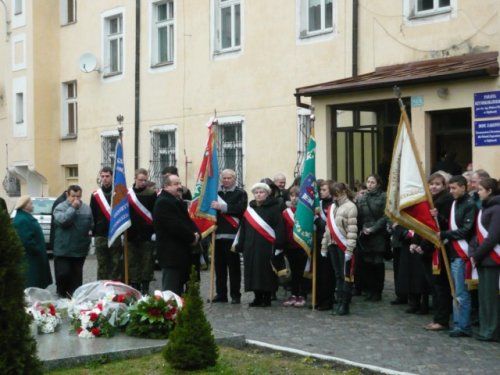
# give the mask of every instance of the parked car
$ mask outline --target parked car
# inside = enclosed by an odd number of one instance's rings
[[[52,217],[52,207],[57,197],[32,197],[33,209],[32,215],[36,218],[40,225],[42,229],[44,236],[48,252],[51,253],[53,249],[50,249],[50,236]],[[16,210],[12,210],[11,216],[12,220],[16,214]]]

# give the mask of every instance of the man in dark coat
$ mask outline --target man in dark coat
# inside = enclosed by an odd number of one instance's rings
[[[218,192],[219,199],[212,202],[211,207],[217,210],[217,225],[215,247],[215,253],[216,295],[212,302],[228,302],[227,289],[227,276],[229,272],[231,304],[240,304],[241,268],[239,254],[230,250],[239,227],[239,224],[247,207],[248,199],[246,192],[242,189],[236,186],[236,174],[234,170],[226,169],[222,171],[220,176],[221,186]]]
[[[182,295],[184,291],[184,286],[189,279],[190,267],[192,263],[191,258],[192,246],[197,245],[200,239],[200,235],[194,222],[192,221],[182,200],[182,196],[183,188],[179,177],[175,175],[165,177],[162,192],[155,203],[153,213],[153,223],[156,236],[158,261],[163,270],[162,279],[162,290],[170,290],[178,295]]]

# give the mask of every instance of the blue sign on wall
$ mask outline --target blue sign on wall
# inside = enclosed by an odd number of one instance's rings
[[[475,121],[474,125],[475,129],[475,146],[489,146],[500,145],[500,119],[496,120]]]
[[[475,118],[498,117],[500,116],[500,91],[489,91],[491,92],[474,93],[474,110]]]

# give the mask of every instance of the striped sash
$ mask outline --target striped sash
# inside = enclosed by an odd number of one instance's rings
[[[153,218],[151,212],[139,201],[135,192],[132,187],[130,188],[127,195],[130,206],[137,212],[139,216],[141,216],[146,223],[150,225],[154,224],[153,223]]]
[[[107,219],[109,221],[111,217],[111,207],[103,193],[102,189],[99,189],[95,191],[94,190],[93,194],[102,212]]]

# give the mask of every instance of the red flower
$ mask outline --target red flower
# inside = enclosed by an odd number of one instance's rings
[[[151,316],[158,317],[162,315],[162,313],[160,309],[156,308],[150,308],[152,309],[148,309],[150,310],[148,311]]]
[[[98,318],[98,314],[94,312],[91,312],[89,315],[90,320],[92,321],[96,321]]]
[[[83,331],[83,328],[82,327],[78,327],[76,331],[78,335],[79,334]]]
[[[54,305],[51,304],[48,306],[50,315],[55,316],[56,314],[56,307],[55,309]]]
[[[91,332],[94,336],[98,337],[99,336],[101,332],[99,328],[95,327],[94,326],[91,330]]]
[[[173,320],[177,311],[176,307],[174,305],[165,315],[165,319],[169,320]]]
[[[96,306],[98,309],[102,311],[103,309],[103,304],[101,303],[97,303]]]

